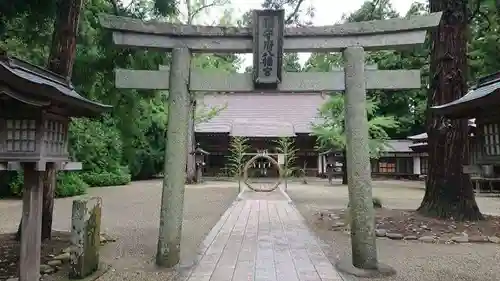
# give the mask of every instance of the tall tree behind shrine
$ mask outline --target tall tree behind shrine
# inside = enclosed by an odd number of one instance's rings
[[[80,15],[83,5],[83,0],[60,0],[57,2],[56,17],[54,23],[54,27],[50,51],[48,61],[47,68],[51,71],[66,78],[67,81],[70,82],[76,53],[76,38],[78,30],[78,26]],[[42,228],[42,240],[51,239],[54,199],[55,195],[56,177],[57,172],[56,167],[52,164],[48,164],[45,171],[43,187],[43,205]],[[20,238],[21,227],[20,223],[17,237]]]
[[[427,119],[427,125],[429,157],[429,170],[426,182],[426,192],[418,211],[425,215],[443,218],[452,218],[466,220],[474,220],[483,219],[477,205],[469,175],[462,173],[462,165],[467,164],[469,157],[468,132],[467,120],[446,120],[442,117],[430,115],[428,110]],[[428,107],[453,101],[463,96],[467,91],[467,37],[469,14],[467,0],[430,0],[430,12],[443,12],[442,20],[440,26],[431,33],[430,81],[428,97]]]

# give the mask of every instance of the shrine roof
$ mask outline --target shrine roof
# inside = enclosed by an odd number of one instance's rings
[[[15,57],[9,56],[0,50],[0,85],[8,88],[0,90],[7,94],[7,91],[17,93],[21,95],[28,95],[40,99],[58,102],[70,112],[72,116],[95,116],[112,107],[88,99],[80,95],[75,91],[74,86],[63,77],[45,69],[32,64]]]
[[[294,136],[297,134],[308,134],[312,132],[312,123],[318,120],[318,111],[321,105],[325,102],[327,97],[319,94],[289,93],[285,94],[281,93],[260,93],[248,94],[233,93],[229,94],[207,94],[200,96],[197,100],[197,104],[198,110],[203,110],[203,108],[224,107],[217,115],[208,121],[196,125],[195,132],[202,133],[228,133],[235,136],[258,137],[281,137]]]
[[[484,77],[480,77],[476,85],[470,89],[468,93],[462,97],[454,101],[440,105],[429,108],[436,113],[442,115],[452,118],[458,118],[475,117],[488,111],[496,111],[498,106],[500,103],[500,72],[497,72]]]
[[[413,141],[422,141],[427,140],[428,137],[426,132],[415,135],[409,136],[406,138]],[[469,119],[468,122],[469,129],[474,128],[476,127],[475,118],[471,119]]]
[[[413,152],[410,148],[411,144],[412,146],[412,141],[406,140],[387,140],[386,144],[385,145],[385,149],[382,150],[385,152]]]
[[[409,140],[408,140],[391,139],[386,141],[384,148],[380,151],[387,153],[410,153],[414,152],[411,148],[413,144],[413,142]],[[318,155],[323,155],[328,154],[334,152],[338,152],[341,150],[329,150],[322,152]]]

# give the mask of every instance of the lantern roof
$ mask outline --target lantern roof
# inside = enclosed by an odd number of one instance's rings
[[[48,70],[12,56],[8,56],[5,51],[0,50],[0,96],[5,95],[20,102],[38,107],[47,107],[56,106],[64,110],[67,117],[89,117],[96,116],[113,107],[87,99],[76,92],[72,83],[67,79]]]

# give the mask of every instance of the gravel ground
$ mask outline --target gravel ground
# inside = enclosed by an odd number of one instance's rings
[[[394,281],[495,281],[500,280],[500,247],[492,244],[469,244],[447,245],[428,244],[412,241],[395,241],[378,238],[377,243],[380,261],[397,269],[398,275],[383,280]],[[324,243],[323,248],[333,264],[339,259],[350,255],[350,241],[349,236],[343,233],[315,227],[311,222],[316,218],[315,211],[327,208],[342,208],[347,205],[348,197],[347,188],[337,183],[333,186],[329,186],[325,183],[316,183],[308,185],[291,184],[288,189],[288,193],[301,213],[308,222],[310,227]],[[418,207],[424,192],[418,182],[375,181],[373,193],[382,200],[385,207],[394,208],[414,208]],[[481,197],[477,199],[480,208],[484,213],[500,214],[500,198]],[[347,280],[380,280],[382,279],[359,279],[348,276]]]
[[[154,259],[158,234],[159,216],[159,208],[161,197],[161,180],[136,182],[127,186],[103,188],[93,188],[89,190],[89,196],[99,196],[103,198],[102,231],[118,239],[117,242],[106,245],[101,252],[101,260],[110,264],[114,268],[98,280],[169,280],[170,272],[158,270],[154,265]],[[187,186],[185,193],[185,200],[181,258],[186,264],[196,257],[198,246],[220,217],[236,198],[238,191],[234,184],[207,183],[196,186]],[[21,202],[14,200],[1,200],[0,205],[0,232],[11,232],[16,230],[21,210]],[[63,230],[70,230],[71,205],[74,198],[57,199],[55,204],[54,229]]]

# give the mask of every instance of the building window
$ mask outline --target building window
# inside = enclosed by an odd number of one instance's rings
[[[428,171],[428,157],[421,157],[420,165],[421,167],[421,174],[426,175],[427,175]]]
[[[395,173],[396,171],[396,164],[394,160],[392,159],[381,159],[379,162],[379,173]]]
[[[413,159],[408,157],[402,157],[397,159],[397,172],[400,174],[412,174],[413,172]]]
[[[483,127],[483,131],[484,151],[486,156],[499,155],[500,155],[500,139],[499,135],[500,133],[498,128],[498,124],[484,124]]]

